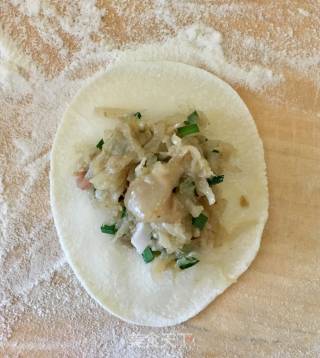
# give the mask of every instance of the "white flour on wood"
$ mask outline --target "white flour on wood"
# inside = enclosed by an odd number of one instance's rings
[[[108,314],[93,301],[81,287],[69,267],[60,248],[50,211],[48,174],[51,146],[58,123],[70,100],[89,77],[107,68],[112,62],[126,60],[167,60],[178,61],[201,67],[218,75],[237,88],[243,88],[254,93],[267,95],[271,101],[280,99],[279,88],[290,76],[290,71],[299,71],[304,78],[319,86],[319,48],[308,47],[308,36],[296,37],[295,26],[303,26],[305,20],[311,21],[316,14],[312,9],[278,9],[279,22],[291,12],[292,26],[284,29],[272,24],[274,31],[266,31],[265,36],[260,38],[243,30],[230,28],[227,23],[239,20],[246,24],[250,18],[262,19],[265,10],[263,6],[234,4],[208,5],[177,1],[152,1],[153,6],[147,6],[140,17],[133,1],[125,1],[104,9],[101,1],[63,1],[59,2],[10,0],[2,2],[3,12],[11,15],[1,20],[5,29],[0,38],[0,103],[1,107],[0,136],[0,338],[0,352],[20,351],[31,355],[36,351],[60,353],[69,352],[70,356],[122,357],[183,357],[194,346],[188,335],[191,329],[188,324],[166,329],[151,329],[126,324]],[[41,337],[19,328],[27,322],[43,327]],[[309,25],[309,36],[319,36],[317,27]],[[19,31],[15,31],[15,23],[20,23]],[[113,33],[113,28],[118,28],[118,33]],[[125,20],[119,25],[121,16]],[[142,0],[141,7],[146,6]]]

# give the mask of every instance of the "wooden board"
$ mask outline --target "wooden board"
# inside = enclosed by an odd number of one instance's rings
[[[320,349],[320,114],[319,91],[312,78],[308,78],[286,65],[280,67],[286,79],[276,90],[276,95],[271,90],[258,94],[239,86],[234,86],[249,108],[255,119],[264,144],[269,182],[270,200],[270,215],[265,231],[260,252],[249,270],[230,288],[212,304],[195,318],[180,326],[181,332],[186,333],[186,357],[320,357]],[[17,324],[12,337],[0,352],[15,356],[19,353],[23,356],[82,356],[76,347],[56,343],[51,347],[45,346],[48,334],[54,342],[66,341],[66,331],[74,335],[75,330],[69,331],[67,319],[48,323],[29,313],[26,318]],[[261,1],[258,6],[266,6],[265,15],[268,21],[258,23],[255,15],[221,19],[214,12],[204,11],[203,20],[224,34],[226,53],[230,52],[235,44],[227,41],[231,31],[245,32],[262,39],[266,30],[276,42],[277,33],[267,30],[273,26],[286,32],[290,17],[284,4],[271,5],[266,1]],[[151,23],[149,32],[145,29],[132,33],[124,32],[124,23],[146,9],[152,2],[133,2],[136,6],[127,5],[129,13],[117,15],[111,3],[100,1],[99,6],[108,10],[100,32],[100,37],[109,36],[119,45],[134,40],[140,42],[161,37],[160,30],[165,28],[164,24]],[[26,53],[33,52],[33,59],[46,72],[50,73],[50,65],[43,65],[32,41],[26,40],[22,45]],[[41,51],[54,54],[52,66],[56,71],[69,64],[60,60],[53,49],[47,48],[40,42]],[[301,36],[308,36],[304,29],[311,24],[293,24],[297,43]],[[33,351],[23,348],[23,339],[42,341],[42,345]],[[173,10],[173,15],[182,26],[195,20],[192,16],[180,18],[178,10]],[[9,35],[17,39],[18,29],[8,17],[6,21],[11,24]],[[319,36],[310,36],[311,47],[320,50]],[[146,334],[165,335],[164,331],[156,329],[141,329]],[[320,11],[319,4],[314,8],[310,1],[301,1],[311,12]],[[85,333],[87,318],[83,317],[75,324]],[[69,39],[71,51],[75,51],[77,39]],[[297,11],[298,5],[294,3],[289,6],[292,11]],[[18,14],[17,8],[10,5],[13,13]],[[256,2],[245,1],[240,3],[248,4]],[[143,348],[138,355],[143,357]],[[218,2],[227,6],[228,2]]]

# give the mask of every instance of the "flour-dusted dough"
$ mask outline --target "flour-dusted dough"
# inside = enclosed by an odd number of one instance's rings
[[[81,90],[66,112],[56,136],[52,153],[50,178],[52,211],[62,246],[71,266],[85,288],[105,309],[126,321],[141,325],[156,326],[166,326],[178,324],[194,316],[202,310],[238,278],[248,268],[258,251],[264,226],[267,219],[268,201],[266,170],[262,144],[249,111],[235,91],[226,83],[206,71],[180,63],[168,62],[133,62],[115,66]],[[152,274],[152,264],[146,264],[135,250],[120,243],[112,243],[110,237],[100,232],[100,225],[106,221],[104,211],[94,206],[87,192],[79,190],[72,175],[80,146],[95,145],[110,123],[95,112],[95,107],[113,107],[143,112],[144,117],[151,120],[176,113],[187,113],[195,109],[203,112],[208,118],[210,123],[206,133],[207,137],[224,141],[233,145],[236,149],[231,163],[242,170],[225,171],[225,180],[219,187],[227,204],[221,219],[230,236],[223,245],[200,253],[200,263],[189,269],[177,272],[167,271],[157,277]],[[241,195],[245,195],[251,205],[243,209],[239,203]]]

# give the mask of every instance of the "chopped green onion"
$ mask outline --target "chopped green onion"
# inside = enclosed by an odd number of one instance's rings
[[[215,185],[220,183],[223,182],[224,178],[224,175],[219,175],[217,176],[213,176],[207,179],[208,184],[211,186],[211,185]]]
[[[109,226],[105,224],[101,226],[101,232],[107,234],[113,235],[117,232],[117,228],[116,228],[115,224]]]
[[[176,261],[177,266],[182,270],[190,267],[198,263],[200,261],[196,258],[191,256],[184,256],[180,258]]]
[[[206,224],[208,220],[208,217],[205,215],[201,213],[198,217],[194,218],[192,218],[192,225],[202,230]]]
[[[143,252],[142,255],[143,258],[145,263],[149,263],[149,262],[153,261],[154,257],[154,253],[152,251],[150,247],[146,247]]]
[[[193,112],[188,116],[186,121],[183,122],[188,125],[191,124],[196,124],[199,117],[198,113],[196,112],[198,111],[195,111]]]
[[[140,112],[136,112],[134,115],[137,119],[141,119],[142,116]]]
[[[181,127],[177,128],[177,135],[181,138],[185,137],[186,136],[191,134],[198,133],[200,131],[198,125],[196,124],[188,124],[188,125]]]
[[[216,149],[213,149],[212,152],[215,153],[220,153],[220,151]]]
[[[126,207],[123,207],[122,210],[121,214],[121,218],[124,218],[127,214],[127,212]]]
[[[103,144],[104,144],[104,140],[102,138],[96,145],[97,148],[101,150],[102,150]]]

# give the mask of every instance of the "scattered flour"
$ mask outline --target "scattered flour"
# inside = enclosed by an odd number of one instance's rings
[[[271,4],[265,7],[252,4],[227,3],[218,5],[188,1],[142,1],[139,6],[133,1],[113,2],[109,7],[102,1],[84,1],[4,0],[2,5],[5,16],[0,20],[7,32],[0,33],[0,162],[0,353],[21,352],[29,355],[40,350],[44,354],[63,355],[67,349],[70,356],[111,357],[184,357],[193,346],[186,344],[183,334],[189,334],[188,324],[166,329],[152,329],[128,325],[104,312],[82,289],[69,268],[61,251],[50,212],[48,184],[49,155],[56,128],[66,107],[79,88],[85,84],[89,77],[105,69],[115,61],[142,60],[167,60],[178,61],[205,68],[223,78],[231,84],[270,96],[278,96],[277,89],[286,79],[286,68],[298,71],[319,85],[319,76],[314,75],[319,66],[319,47],[308,47],[308,34],[297,40],[295,27],[307,18],[312,22],[308,29],[310,36],[318,36],[318,28],[313,13],[301,8],[292,10],[292,28],[280,29],[268,20],[277,36],[272,40],[272,33],[267,31],[263,39],[245,30],[231,28],[228,24],[238,19],[252,31],[259,19],[274,11],[282,23],[287,14],[283,8],[273,9]],[[44,329],[27,332],[28,327],[40,326]],[[58,322],[70,322],[61,328]]]
[[[21,52],[17,47],[13,45],[9,38],[0,30],[0,84],[2,89],[5,90],[16,92],[15,95],[22,95],[26,93],[30,90],[30,86],[26,78],[24,78],[25,73],[25,69],[29,67],[29,61]],[[19,86],[15,85],[19,82]]]
[[[309,16],[310,15],[309,12],[301,8],[298,8],[298,12],[303,16]]]
[[[18,0],[13,0],[12,3],[14,5],[18,7],[21,12],[28,16],[37,16],[39,13],[41,5],[41,0],[27,0],[23,2],[22,2]]]
[[[247,69],[226,59],[222,47],[222,37],[220,33],[206,26],[195,24],[181,30],[177,33],[176,37],[168,39],[164,42],[152,44],[143,45],[136,49],[119,52],[119,57],[131,60],[168,60],[187,63],[196,66],[203,66],[208,70],[223,78],[232,84],[236,84],[241,85],[255,91],[261,91],[267,87],[277,86],[282,79],[281,74],[275,74],[269,69],[256,65],[252,66]]]

